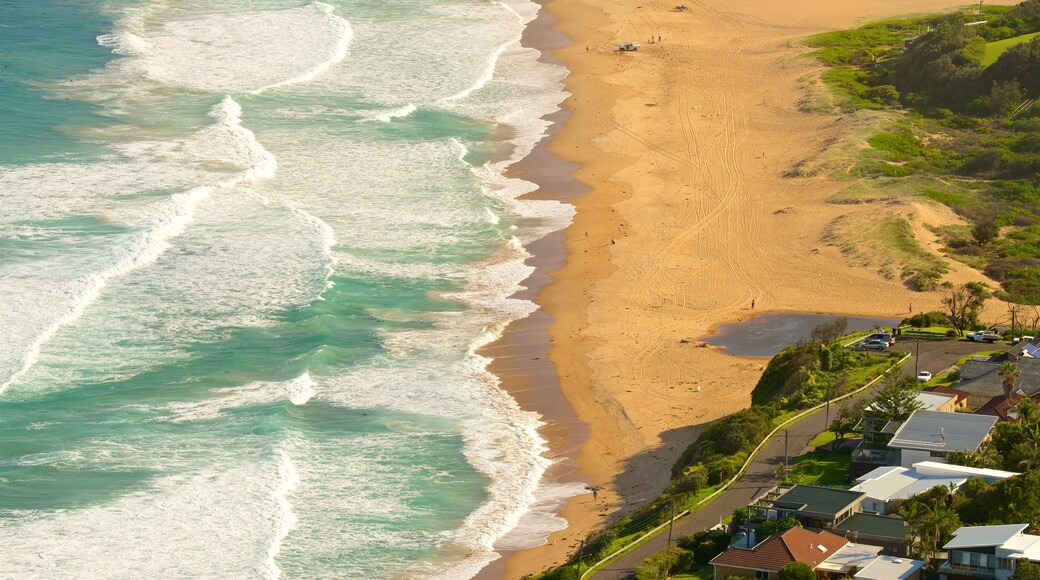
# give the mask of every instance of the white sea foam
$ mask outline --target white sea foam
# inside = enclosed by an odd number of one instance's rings
[[[149,19],[135,10],[119,22],[117,31],[98,37],[98,43],[127,58],[114,61],[108,66],[108,75],[130,82],[145,80],[163,85],[208,92],[250,92],[256,94],[275,88],[312,82],[346,57],[353,34],[349,22],[334,14],[331,6],[322,2],[313,2],[307,5],[287,10],[220,14],[211,14],[202,18],[169,21],[159,27],[149,26]],[[103,86],[93,82],[95,89],[104,90]]]
[[[405,117],[416,111],[417,109],[416,105],[409,103],[401,107],[380,112],[374,113],[374,118],[383,122],[390,122],[395,118]]]
[[[199,472],[156,479],[146,490],[129,493],[109,503],[72,510],[29,511],[16,518],[0,518],[0,569],[17,578],[84,577],[247,577],[278,578],[279,571],[273,560],[295,519],[288,497],[298,483],[291,459],[283,450],[279,450],[241,465],[226,464]]]
[[[279,483],[275,489],[274,498],[279,507],[281,524],[276,531],[267,552],[267,570],[269,578],[277,578],[281,576],[281,571],[275,560],[279,553],[282,542],[296,522],[297,518],[293,511],[293,507],[288,498],[289,494],[296,489],[300,482],[298,473],[289,455],[281,450],[276,451],[278,475],[277,479]]]
[[[474,92],[484,87],[495,75],[496,67],[501,56],[506,50],[515,45],[522,39],[519,34],[514,37],[499,45],[491,54],[488,58],[485,67],[477,79],[468,87],[444,99],[450,101],[463,99],[469,96]],[[517,23],[522,25],[523,21],[519,14],[505,3],[499,2],[497,4],[502,7],[516,19]]]
[[[248,181],[273,177],[277,167],[275,160],[256,140],[253,133],[240,125],[241,108],[232,98],[227,97],[211,112],[217,123],[200,134],[199,143],[185,143],[184,148],[192,155],[202,158],[212,158],[222,153],[232,155],[224,158],[245,171],[219,180],[216,184],[198,186],[186,192],[174,194],[154,204],[120,207],[121,220],[132,224],[141,231],[125,235],[112,251],[111,263],[61,284],[62,299],[46,305],[48,313],[31,307],[32,287],[10,288],[6,294],[15,302],[26,305],[13,316],[30,315],[20,324],[36,326],[24,336],[31,338],[24,347],[4,357],[8,360],[0,370],[7,370],[0,386],[0,394],[37,363],[42,349],[62,328],[80,318],[91,304],[96,301],[108,282],[155,263],[169,247],[171,240],[181,235],[194,217],[198,205],[217,189],[226,190]]]
[[[314,389],[315,383],[306,371],[297,378],[283,382],[254,382],[241,386],[216,390],[207,398],[195,401],[171,403],[159,411],[165,414],[164,420],[176,423],[202,421],[211,421],[222,417],[226,411],[251,406],[279,403],[287,400],[297,406],[306,404],[316,394]]]

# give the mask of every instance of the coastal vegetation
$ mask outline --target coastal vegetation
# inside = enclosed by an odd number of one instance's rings
[[[575,577],[579,556],[584,566],[598,561],[684,509],[693,508],[737,473],[757,446],[777,426],[798,412],[862,387],[889,368],[900,355],[896,353],[868,353],[849,350],[843,343],[848,320],[837,319],[832,322],[819,325],[812,332],[810,341],[784,350],[771,360],[753,393],[751,407],[737,412],[704,427],[696,441],[687,448],[673,467],[671,484],[654,500],[588,537],[579,552],[565,565],[548,571],[537,577],[542,580]],[[658,555],[644,567],[640,578],[666,577],[656,575],[695,570],[700,559],[680,542],[679,547]],[[829,481],[834,475],[827,465],[848,460],[821,455],[801,460],[807,462],[790,476]]]
[[[862,146],[854,148],[837,173],[853,182],[833,199],[838,203],[906,199],[931,200],[950,207],[965,225],[942,225],[932,228],[945,256],[981,270],[1000,284],[997,297],[1017,303],[1040,304],[1040,110],[1040,33],[1040,0],[1028,0],[1013,7],[989,6],[947,15],[917,16],[872,23],[859,28],[816,35],[805,42],[816,49],[813,55],[828,66],[821,79],[830,87],[838,108],[868,120]],[[890,277],[901,277],[908,288],[933,291],[947,271],[943,260],[921,247],[905,218],[897,214],[865,224],[839,220],[829,228],[826,236],[855,262],[875,268]],[[880,241],[884,253],[851,236],[853,231]]]

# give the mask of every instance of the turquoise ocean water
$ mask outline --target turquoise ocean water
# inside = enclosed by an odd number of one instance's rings
[[[539,140],[562,97],[562,68],[537,62],[538,52],[519,46],[520,35],[539,8],[526,0],[179,1],[175,0],[0,2],[0,483],[0,578],[117,577],[467,578],[497,556],[495,550],[536,544],[563,522],[542,507],[575,491],[539,481],[548,465],[536,415],[522,411],[474,352],[536,306],[508,298],[529,273],[524,245],[569,222],[570,206],[515,199],[534,186],[501,174]]]

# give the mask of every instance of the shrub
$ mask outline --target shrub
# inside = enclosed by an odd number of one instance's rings
[[[714,557],[728,548],[731,537],[725,532],[720,530],[706,530],[680,537],[678,541],[678,546],[693,553],[693,561],[697,564],[702,565],[706,564]]]
[[[779,570],[778,577],[781,580],[815,580],[816,576],[814,571],[806,564],[801,562],[791,562],[786,564]]]

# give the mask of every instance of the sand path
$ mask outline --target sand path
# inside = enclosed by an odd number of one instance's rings
[[[578,455],[582,470],[605,489],[594,502],[590,496],[577,498],[563,511],[571,527],[552,536],[548,546],[518,552],[508,559],[506,576],[513,579],[560,562],[589,530],[603,525],[608,515],[655,496],[667,482],[670,467],[703,424],[747,406],[765,361],[730,356],[696,342],[719,322],[736,320],[759,311],[804,311],[901,317],[912,300],[916,311],[939,307],[937,295],[915,293],[872,270],[850,267],[838,249],[821,241],[825,227],[842,214],[859,214],[863,220],[892,211],[947,220],[956,218],[943,211],[914,211],[884,203],[835,206],[826,200],[843,186],[825,176],[784,177],[794,169],[815,167],[826,148],[849,138],[858,125],[855,117],[800,112],[819,67],[804,55],[796,40],[817,32],[852,27],[866,18],[944,10],[948,0],[866,0],[851,6],[826,0],[772,1],[682,0],[689,10],[674,11],[677,0],[554,0],[547,5],[573,43],[555,54],[570,66],[568,107],[574,114],[548,147],[562,158],[582,164],[575,176],[593,190],[575,201],[578,214],[566,237],[570,258],[537,300],[553,318],[551,360],[556,366],[565,396],[590,427],[590,439]],[[629,40],[643,44],[637,52],[616,53],[616,45]],[[958,267],[955,282],[974,275]]]

